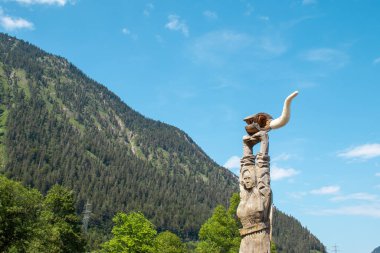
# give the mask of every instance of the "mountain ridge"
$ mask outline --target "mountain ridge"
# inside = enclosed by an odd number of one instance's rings
[[[205,154],[186,133],[176,127],[146,118],[123,103],[119,97],[87,76],[64,58],[51,55],[30,44],[2,34],[0,38],[1,80],[1,128],[4,134],[0,136],[3,170],[9,177],[20,180],[26,185],[35,186],[44,193],[55,183],[59,183],[75,190],[78,195],[78,212],[88,200],[94,205],[94,223],[109,219],[118,210],[142,209],[162,229],[170,229],[186,237],[194,238],[200,226],[218,203],[226,203],[230,195],[237,190],[236,176],[218,165]]]
[[[201,224],[211,216],[212,209],[218,204],[226,205],[232,193],[238,191],[238,183],[236,175],[215,163],[186,133],[176,127],[145,117],[124,103],[119,97],[104,86],[90,78],[64,58],[47,53],[31,44],[0,33],[0,172],[29,186],[37,188],[45,194],[56,182],[74,190],[77,196],[77,213],[81,213],[86,202],[91,202],[93,212],[90,222],[90,232],[97,234],[95,239],[104,236],[111,228],[111,217],[118,211],[141,211],[158,226],[158,231],[171,230],[186,240],[196,239]],[[277,230],[279,238],[284,229]],[[280,249],[287,250],[280,245]]]

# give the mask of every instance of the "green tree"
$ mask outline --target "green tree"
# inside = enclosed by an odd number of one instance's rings
[[[37,190],[24,188],[20,183],[12,181],[0,175],[0,252],[26,252],[34,235],[35,230],[39,227],[39,218],[41,210],[42,195]]]
[[[70,252],[84,252],[85,243],[83,235],[81,231],[81,223],[79,218],[75,212],[75,201],[73,192],[64,187],[59,185],[54,185],[48,192],[44,200],[44,205],[45,209],[42,215],[42,219],[48,229],[48,233],[47,234],[49,238],[50,246],[56,249],[55,252],[69,253]]]
[[[202,226],[200,230],[199,235],[200,242],[197,247],[196,251],[200,253],[207,252],[218,252],[222,253],[237,252],[240,244],[240,237],[236,221],[226,210],[223,206],[219,205],[214,209],[212,217],[207,220]]]
[[[222,252],[222,248],[214,242],[212,241],[200,241],[197,245],[195,252],[198,253],[220,253]]]
[[[156,250],[159,253],[184,253],[185,251],[184,245],[182,244],[181,240],[178,236],[173,233],[169,231],[166,231],[161,233],[155,238],[155,242]]]
[[[236,213],[238,205],[239,205],[240,199],[239,193],[233,193],[233,194],[230,199],[230,204],[228,210],[228,214],[231,216],[236,218],[237,219]]]
[[[271,242],[271,253],[277,253],[277,251],[275,243],[272,241]]]
[[[148,220],[145,217],[142,213],[138,212],[132,212],[127,215],[127,214],[120,212],[113,217],[114,226],[112,230],[113,238],[102,245],[102,252],[122,253],[126,252],[131,253],[146,253],[155,252],[154,239],[157,233],[153,224]]]

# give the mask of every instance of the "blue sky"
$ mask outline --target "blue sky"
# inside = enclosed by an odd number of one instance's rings
[[[148,117],[174,125],[184,130],[218,163],[236,172],[238,159],[242,154],[241,139],[244,134],[244,117],[262,111],[277,117],[281,112],[283,101],[294,90],[300,91],[292,106],[292,117],[288,125],[270,133],[274,202],[278,208],[297,218],[315,234],[331,250],[336,243],[341,252],[354,253],[370,252],[380,244],[380,136],[379,132],[380,56],[380,1],[371,0],[316,0],[252,1],[244,0],[166,1],[22,0],[0,0],[0,30],[28,41],[51,53],[65,57],[92,78],[105,85],[123,99],[128,105]]]

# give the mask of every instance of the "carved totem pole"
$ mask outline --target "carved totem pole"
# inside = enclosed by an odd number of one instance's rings
[[[243,227],[239,232],[242,238],[239,253],[270,253],[271,227],[272,205],[272,194],[270,186],[270,158],[268,154],[269,148],[269,143],[268,132],[272,129],[276,129],[286,125],[290,118],[290,105],[293,98],[297,96],[297,91],[289,95],[285,100],[282,115],[278,118],[273,120],[272,116],[266,113],[259,113],[247,117],[243,120],[248,124],[245,128],[248,134],[243,137],[243,156],[241,160],[240,177],[239,176],[240,186],[240,202],[237,209],[237,215],[240,220]],[[260,150],[255,156],[253,153],[253,147],[260,142]]]

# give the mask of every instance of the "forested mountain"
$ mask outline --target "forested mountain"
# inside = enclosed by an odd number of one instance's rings
[[[44,193],[57,183],[74,190],[78,200],[77,209],[80,213],[88,200],[92,205],[91,225],[110,224],[110,220],[116,211],[142,210],[160,230],[169,229],[187,238],[195,238],[201,225],[210,215],[213,208],[219,203],[226,203],[233,192],[237,190],[236,178],[232,173],[216,164],[199,148],[187,134],[175,127],[146,118],[123,103],[118,97],[103,86],[92,80],[65,59],[51,55],[30,44],[1,33],[0,38],[0,87],[1,169],[8,177],[16,179],[31,187],[36,187]]]
[[[293,217],[286,214],[282,212],[277,209],[273,213],[273,229],[272,233],[273,239],[277,247],[277,253],[296,253],[305,252],[316,253],[321,252],[325,253],[326,249],[324,245],[307,229],[302,226],[300,222]]]
[[[81,214],[87,201],[91,203],[90,233],[96,233],[96,240],[105,241],[97,235],[109,234],[112,225],[111,219],[117,211],[141,211],[157,226],[158,231],[169,230],[179,235],[184,239],[196,239],[201,226],[211,215],[213,209],[219,204],[226,205],[232,193],[238,191],[237,178],[229,171],[219,166],[206,155],[187,134],[175,127],[146,118],[129,107],[105,87],[88,77],[65,59],[47,53],[28,43],[0,33],[0,172],[10,178],[20,181],[26,186],[37,188],[44,194],[55,184],[60,184],[74,191],[77,202],[77,213]],[[309,246],[315,242],[314,237],[308,232],[302,233],[302,229],[279,211],[276,217],[274,238],[280,252],[294,252],[287,249],[300,242],[297,237],[291,244],[289,239],[296,235],[309,236]]]
[[[374,249],[372,253],[380,253],[380,246],[378,247],[375,249]]]

